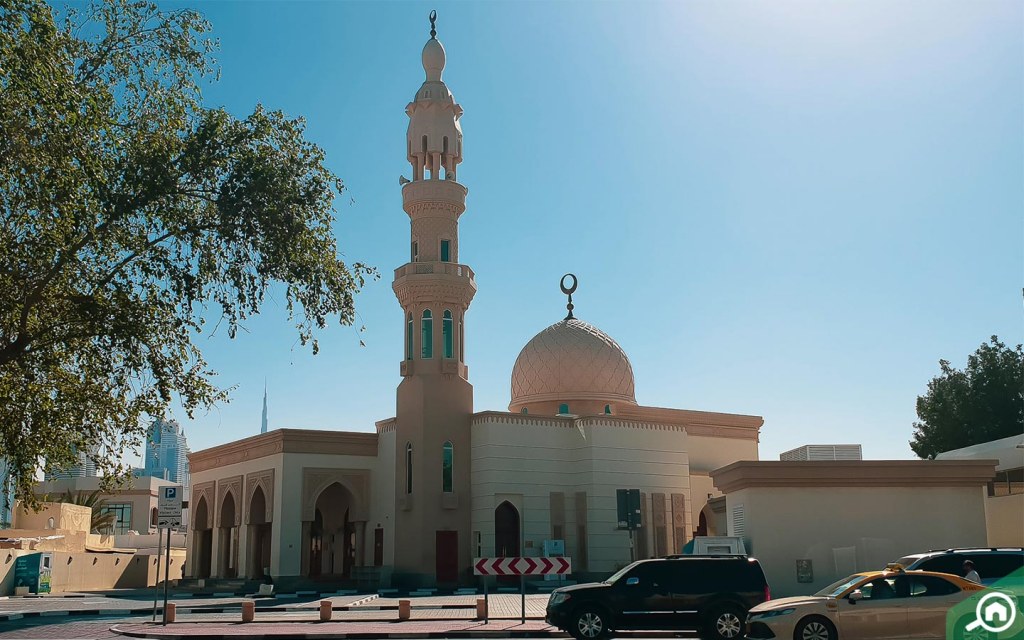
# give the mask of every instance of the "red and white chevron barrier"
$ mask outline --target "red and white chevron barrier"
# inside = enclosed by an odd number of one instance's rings
[[[571,573],[571,559],[566,557],[507,557],[503,558],[474,558],[474,575],[514,576],[527,575],[544,575],[548,574],[567,575]]]

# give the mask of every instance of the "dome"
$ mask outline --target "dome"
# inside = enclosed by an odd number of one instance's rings
[[[578,409],[600,407],[607,403],[623,402],[635,405],[633,370],[626,354],[612,338],[594,326],[573,317],[569,317],[546,328],[529,341],[519,354],[512,373],[511,386],[512,399],[510,410],[515,411],[537,403],[566,403],[572,413],[585,413]]]

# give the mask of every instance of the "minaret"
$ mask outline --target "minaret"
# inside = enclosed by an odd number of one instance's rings
[[[268,429],[268,424],[267,387],[265,382],[265,391],[263,401],[262,418],[261,429],[261,433],[267,433]]]
[[[395,581],[451,584],[467,576],[470,563],[470,420],[473,409],[473,396],[464,359],[464,316],[476,291],[473,270],[459,262],[458,219],[465,210],[466,188],[455,180],[462,158],[461,109],[441,78],[447,57],[434,29],[435,13],[431,13],[431,36],[421,52],[426,79],[405,110],[410,119],[407,134],[407,158],[412,167],[413,179],[402,186],[403,208],[411,220],[410,261],[396,270],[393,289],[403,310],[403,359],[400,369],[403,379],[397,390],[395,572]]]

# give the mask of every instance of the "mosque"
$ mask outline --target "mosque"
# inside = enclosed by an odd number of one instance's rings
[[[562,540],[576,578],[606,575],[632,559],[676,553],[713,518],[707,501],[719,495],[709,472],[734,462],[757,460],[761,417],[644,406],[637,404],[631,362],[613,338],[573,315],[574,276],[563,277],[562,290],[569,295],[568,314],[541,331],[522,348],[511,374],[511,398],[507,411],[476,411],[463,347],[468,309],[477,289],[473,269],[459,260],[459,219],[466,209],[467,188],[456,179],[463,156],[462,109],[442,79],[447,53],[436,37],[432,15],[431,36],[421,52],[426,79],[408,105],[407,155],[413,178],[402,185],[403,207],[411,221],[410,261],[394,270],[393,290],[402,309],[404,350],[395,416],[377,422],[375,433],[279,429],[191,454],[190,536],[187,575],[197,577],[344,581],[371,578],[382,583],[451,585],[471,582],[473,557],[541,555],[546,541]],[[640,489],[643,524],[631,549],[629,532],[617,528],[616,489]]]

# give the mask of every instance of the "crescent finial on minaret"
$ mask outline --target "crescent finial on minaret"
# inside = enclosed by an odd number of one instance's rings
[[[431,24],[431,29],[430,34],[432,39],[436,39],[436,16],[437,18],[436,10],[432,10],[429,15],[429,19]]]

